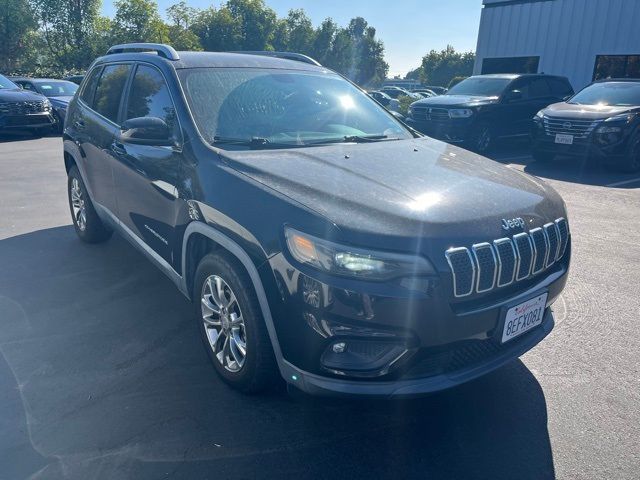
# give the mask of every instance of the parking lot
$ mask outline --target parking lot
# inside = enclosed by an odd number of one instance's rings
[[[163,275],[118,235],[105,244],[90,246],[78,241],[70,221],[60,138],[27,139],[18,137],[0,140],[0,406],[0,479],[42,478],[101,479],[187,478],[192,479],[263,478],[521,478],[637,478],[640,462],[640,247],[640,175],[613,174],[595,166],[561,159],[554,165],[537,166],[522,143],[508,146],[493,155],[500,162],[548,180],[563,196],[568,206],[573,238],[573,259],[568,286],[555,306],[556,328],[544,342],[520,359],[487,376],[458,388],[421,399],[389,402],[291,400],[282,389],[252,398],[231,390],[216,377],[199,339],[190,305]]]

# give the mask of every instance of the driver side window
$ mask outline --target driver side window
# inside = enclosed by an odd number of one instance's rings
[[[145,65],[139,65],[136,70],[132,83],[128,99],[128,105],[126,111],[126,120],[142,117],[154,117],[159,118],[165,122],[171,131],[175,133],[177,128],[176,114],[175,109],[164,78],[156,68]]]

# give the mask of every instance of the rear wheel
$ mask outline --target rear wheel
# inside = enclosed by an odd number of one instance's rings
[[[534,149],[532,151],[532,156],[535,160],[536,162],[543,163],[548,163],[552,162],[555,158],[556,155],[552,153],[547,152]]]
[[[73,166],[70,170],[68,176],[68,199],[74,227],[79,238],[83,241],[89,243],[98,243],[107,240],[112,234],[112,230],[105,226],[97,214],[89,196],[83,181],[76,166]]]
[[[277,367],[270,340],[259,303],[251,281],[245,270],[235,259],[224,253],[213,253],[205,256],[200,263],[195,276],[194,287],[195,312],[206,351],[217,372],[224,381],[233,387],[245,393],[253,393],[261,391],[274,384],[278,380]]]

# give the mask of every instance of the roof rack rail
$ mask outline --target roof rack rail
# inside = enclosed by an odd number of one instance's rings
[[[156,43],[128,43],[126,44],[121,44],[110,47],[107,52],[107,55],[128,52],[140,51],[155,52],[160,56],[170,60],[179,60],[180,58],[175,49],[169,45]]]
[[[285,59],[297,61],[317,66],[322,66],[318,61],[306,55],[298,53],[292,52],[266,51],[234,51],[228,53],[235,53],[255,55],[275,57]]]

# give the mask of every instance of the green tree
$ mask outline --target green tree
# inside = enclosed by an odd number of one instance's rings
[[[325,64],[331,55],[331,51],[335,40],[338,28],[337,24],[330,18],[326,18],[316,30],[314,36],[313,43],[311,47],[311,56],[319,61],[320,63]]]
[[[276,13],[265,5],[264,0],[229,0],[223,8],[228,10],[237,23],[240,35],[240,50],[266,50],[276,25]]]
[[[162,43],[168,41],[168,27],[162,20],[158,12],[157,2],[151,0],[118,0],[115,2],[116,12],[113,22],[113,43],[144,42],[155,42]]]
[[[466,77],[472,74],[475,57],[474,52],[457,52],[450,44],[445,49],[440,52],[433,50],[423,57],[421,66],[420,77],[421,81],[426,84],[447,86],[454,77],[461,76]]]
[[[4,72],[12,72],[20,68],[31,49],[30,37],[37,25],[34,15],[27,0],[3,0],[0,10],[0,70]]]
[[[86,67],[96,55],[93,42],[93,38],[101,4],[101,0],[32,0],[32,7],[39,25],[39,30],[44,40],[49,58],[49,63],[56,65],[64,71]]]
[[[212,7],[199,13],[192,29],[197,35],[204,50],[211,51],[232,51],[240,49],[241,41],[241,32],[240,25],[232,15],[229,9],[223,7],[217,11]]]
[[[168,28],[168,35],[170,44],[175,48],[179,50],[202,50],[199,37],[190,29],[197,21],[199,11],[192,7],[188,6],[186,2],[183,0],[178,3],[171,6],[166,10],[167,16],[170,21]]]
[[[286,23],[288,35],[287,49],[294,52],[310,54],[314,38],[314,29],[311,21],[303,9],[291,9],[286,19]]]

